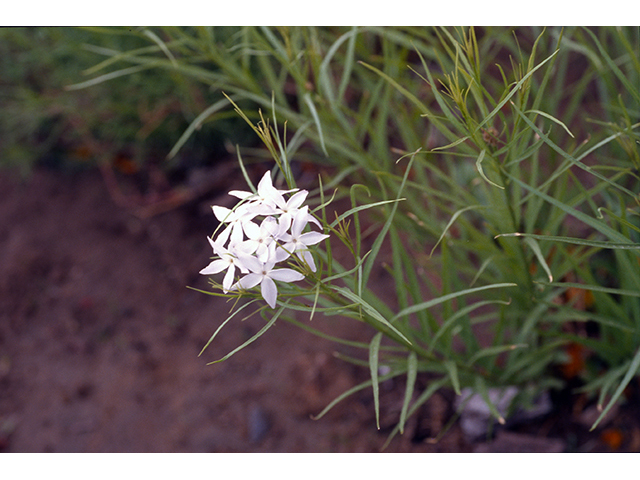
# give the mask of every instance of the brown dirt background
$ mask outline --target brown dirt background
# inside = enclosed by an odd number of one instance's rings
[[[207,264],[212,253],[205,238],[215,227],[209,205],[225,201],[220,192],[142,220],[115,203],[97,169],[70,173],[38,167],[27,181],[0,171],[0,452],[379,452],[398,418],[405,386],[400,381],[381,385],[381,431],[376,431],[371,391],[366,389],[345,400],[320,420],[311,419],[339,394],[367,378],[367,371],[335,358],[334,352],[363,356],[282,321],[247,348],[222,363],[207,366],[249,338],[261,328],[259,319],[230,323],[200,358],[199,352],[231,308],[224,300],[187,289],[187,285],[208,290],[207,279],[197,272]],[[562,450],[611,451],[604,428],[590,435],[572,419],[570,410],[528,428],[501,433],[495,441],[471,445],[456,424],[436,443],[430,441],[452,417],[451,397],[446,392],[435,396],[408,422],[405,434],[394,439],[385,452],[555,451]],[[313,326],[347,339],[367,341],[371,334],[364,326],[349,320],[332,317],[313,319]],[[640,444],[637,407],[617,414],[615,425],[624,425],[618,450],[638,451]],[[224,178],[225,187],[242,188],[242,177],[237,173]],[[378,276],[382,286],[389,278],[381,268]]]

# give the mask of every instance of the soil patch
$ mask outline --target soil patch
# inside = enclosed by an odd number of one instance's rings
[[[252,345],[222,363],[206,366],[254,335],[262,326],[259,319],[229,325],[201,357],[199,351],[225,317],[231,305],[220,299],[190,290],[187,286],[208,290],[207,279],[197,273],[208,263],[211,252],[205,237],[213,232],[214,218],[208,206],[224,200],[212,195],[142,220],[114,203],[102,176],[95,170],[67,174],[39,168],[26,183],[5,172],[0,174],[0,429],[0,451],[19,452],[379,452],[398,418],[404,391],[401,381],[382,384],[381,431],[375,429],[371,391],[366,389],[346,399],[319,421],[311,419],[339,394],[367,379],[367,371],[339,360],[333,354],[361,355],[281,321]],[[588,447],[589,452],[611,448],[602,438],[602,430],[584,438],[567,437],[567,428],[558,430],[551,419],[536,431],[531,427],[487,443],[470,444],[456,424],[435,444],[431,440],[453,416],[452,397],[445,393],[435,395],[386,449],[391,452],[456,452],[503,449],[516,444],[524,451],[555,451]],[[353,340],[368,341],[371,333],[363,324],[333,317],[313,320],[313,327]],[[640,447],[640,429],[627,421],[619,449],[636,450]],[[242,176],[229,176],[229,184],[242,187]],[[380,282],[390,281],[381,268]]]

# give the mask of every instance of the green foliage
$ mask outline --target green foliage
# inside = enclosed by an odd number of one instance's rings
[[[164,159],[182,133],[204,108],[211,97],[205,88],[195,82],[159,74],[150,67],[131,69],[125,72],[111,71],[111,81],[79,90],[72,86],[97,69],[110,68],[103,63],[87,68],[104,58],[104,51],[148,51],[149,41],[144,29],[39,28],[8,28],[0,30],[1,105],[0,126],[2,133],[0,165],[18,169],[26,176],[37,161],[64,169],[93,167],[100,162],[113,162],[118,155],[125,156],[141,169],[150,163],[165,169],[189,168],[213,162],[221,155],[227,155],[224,141],[242,141],[249,145],[255,142],[246,125],[231,112],[218,122],[215,129],[193,133],[190,141],[185,145],[181,156],[169,164]]]

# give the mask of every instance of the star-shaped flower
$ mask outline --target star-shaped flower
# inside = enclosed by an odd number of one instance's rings
[[[267,170],[258,184],[256,193],[234,190],[229,192],[229,194],[243,200],[249,200],[252,204],[269,207],[273,207],[286,204],[286,203],[282,194],[296,191],[299,189],[283,190],[279,190],[274,187],[271,178],[270,172]],[[265,215],[270,215],[270,213],[265,213]]]
[[[274,269],[275,264],[279,261],[275,249],[275,242],[268,247],[269,254],[266,262],[262,262],[255,257],[251,257],[243,258],[243,265],[247,267],[250,272],[231,287],[232,290],[241,289],[249,289],[261,284],[261,295],[271,308],[275,308],[277,299],[278,292],[275,280],[287,283],[302,280],[304,275],[292,269],[284,268]]]
[[[222,284],[224,293],[226,293],[231,289],[235,276],[235,271],[237,267],[242,273],[248,273],[248,268],[244,265],[244,261],[250,257],[235,248],[229,250],[225,248],[220,244],[207,237],[208,240],[214,252],[219,258],[213,261],[198,273],[205,275],[215,274],[227,270]]]
[[[310,252],[308,246],[317,244],[330,236],[313,231],[302,233],[310,218],[314,218],[308,212],[308,206],[303,206],[296,214],[293,218],[291,226],[291,233],[282,233],[279,238],[284,243],[280,248],[290,254],[296,254],[302,260],[307,263],[313,272],[317,271],[313,257]]]

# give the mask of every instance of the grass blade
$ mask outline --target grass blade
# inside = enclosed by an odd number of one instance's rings
[[[590,429],[590,432],[594,430],[621,396],[624,390],[635,375],[640,367],[640,349],[638,349],[632,360],[626,373],[620,384],[612,396],[609,402]]]
[[[413,393],[417,376],[417,366],[418,368],[417,356],[415,352],[411,352],[408,356],[407,361],[407,376],[405,392],[403,403],[400,416],[399,426],[399,430],[402,435],[404,432],[404,426],[406,421],[408,409]]]
[[[379,359],[379,350],[382,337],[382,333],[377,333],[373,338],[370,344],[369,351],[369,365],[370,369],[372,386],[374,401],[374,406],[376,421],[376,425],[378,430],[380,429],[379,414],[379,383],[378,379]]]

